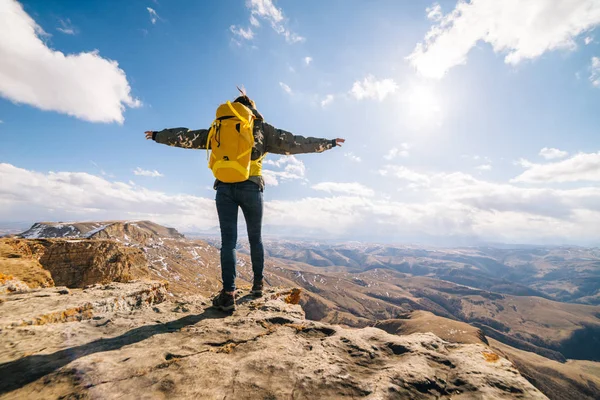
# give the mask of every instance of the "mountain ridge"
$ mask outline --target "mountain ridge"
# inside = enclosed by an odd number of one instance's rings
[[[550,256],[550,263],[537,265],[540,270],[554,273],[558,261],[556,249],[535,249],[532,254],[522,249],[421,249],[414,246],[391,246],[355,243],[330,251],[330,245],[282,241],[278,243],[268,242],[265,276],[268,284],[280,287],[303,287],[305,291],[301,304],[308,318],[325,323],[358,328],[371,326],[379,320],[402,319],[404,315],[428,311],[460,323],[469,323],[489,336],[515,346],[510,354],[529,360],[517,351],[532,351],[563,363],[573,357],[597,359],[600,355],[584,350],[599,336],[600,307],[551,301],[549,293],[539,298],[524,295],[539,292],[526,286],[510,285],[511,281],[488,277],[475,282],[480,288],[442,279],[457,270],[461,279],[478,274],[488,274],[521,268],[524,258]],[[145,259],[138,265],[143,273],[126,277],[123,281],[139,278],[164,280],[169,282],[170,296],[210,295],[220,288],[220,273],[218,243],[190,239],[149,222],[146,229],[144,223],[127,221],[89,222],[87,233],[98,228],[97,224],[106,225],[89,237],[65,237],[46,239],[0,239],[0,247],[11,240],[19,242],[20,248],[78,248],[106,243],[116,247],[122,255],[132,251]],[[238,287],[247,288],[252,280],[251,262],[241,242],[238,257]],[[585,270],[589,262],[576,253],[570,257],[580,264],[573,267]],[[564,379],[548,390],[556,392],[556,388],[573,387]],[[18,255],[14,251],[11,260],[36,256],[34,252]],[[103,268],[112,257],[105,257],[91,269]],[[594,387],[582,384],[580,393],[594,392]],[[521,364],[528,370],[539,361]],[[488,261],[499,254],[503,256],[502,260]],[[497,288],[514,294],[494,293]],[[400,268],[406,261],[410,268]],[[358,261],[369,265],[363,268]],[[305,260],[319,265],[308,265]],[[89,251],[92,257],[98,251]]]
[[[47,238],[87,238],[102,237],[109,238],[112,236],[118,236],[118,232],[111,233],[115,228],[122,233],[122,239],[125,239],[128,231],[131,232],[130,227],[135,227],[139,231],[146,232],[150,237],[152,235],[171,238],[185,238],[176,229],[167,227],[145,220],[113,220],[115,221],[81,222],[38,222],[34,224],[27,230],[15,236],[28,239]]]

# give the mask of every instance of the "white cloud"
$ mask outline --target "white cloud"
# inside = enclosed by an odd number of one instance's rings
[[[552,163],[542,164],[538,164],[532,163],[526,160],[520,160],[520,165],[528,169],[522,174],[511,180],[511,182],[545,183],[550,182],[557,182],[559,183],[566,182],[589,181],[600,182],[600,152],[595,153],[579,153],[568,159]]]
[[[139,167],[138,167],[133,171],[135,175],[139,176],[154,177],[163,177],[164,175],[156,170],[145,170]],[[106,175],[103,170],[102,172],[101,170],[102,175]]]
[[[250,9],[251,13],[250,21],[253,26],[259,26],[260,24],[257,18],[263,19],[270,23],[273,29],[279,34],[285,37],[286,41],[289,43],[305,42],[305,38],[293,32],[286,27],[286,22],[282,10],[276,7],[271,0],[246,0],[246,6]]]
[[[310,64],[312,61],[313,60],[312,57],[308,56],[304,58],[304,61],[307,66],[310,65]]]
[[[284,166],[289,163],[293,163],[292,164],[297,162],[301,163],[302,161],[298,159],[294,156],[280,156],[277,160],[265,159],[263,162],[264,165],[268,165],[277,167],[278,168],[284,167]]]
[[[65,34],[71,35],[75,35],[77,32],[75,28],[69,19],[64,20],[60,19],[59,22],[61,26],[56,28],[59,31]]]
[[[359,235],[368,240],[407,241],[423,240],[430,241],[432,237],[447,238],[467,238],[469,242],[476,240],[519,243],[596,243],[600,229],[600,188],[590,188],[567,190],[530,189],[504,184],[488,183],[460,173],[443,173],[427,175],[405,170],[405,175],[420,176],[432,186],[421,187],[422,197],[414,201],[394,201],[378,197],[363,197],[351,195],[322,198],[307,198],[290,201],[272,201],[266,204],[266,222],[272,224],[284,219],[288,226],[300,231],[320,229],[324,235],[354,238]],[[323,221],[332,221],[336,224],[324,224]]]
[[[397,90],[398,86],[393,79],[388,79],[376,80],[373,75],[369,75],[362,81],[355,81],[352,88],[349,93],[358,100],[367,99],[376,99],[380,101],[384,100],[389,95],[393,93]]]
[[[431,189],[434,195],[439,198],[443,197],[451,201],[457,201],[484,211],[513,212],[527,213],[532,215],[563,219],[568,218],[575,210],[600,211],[600,205],[593,202],[600,197],[600,188],[586,188],[567,190],[558,190],[542,188],[523,188],[507,184],[492,183],[476,179],[469,175],[461,173],[443,173],[430,176]]]
[[[247,0],[247,7],[249,7],[253,15],[257,15],[270,21],[274,23],[278,23],[282,22],[284,18],[282,10],[276,7],[271,0]]]
[[[239,27],[234,26],[236,25],[231,25],[230,27],[230,31],[237,36],[238,36],[246,40],[250,40],[254,38],[254,33],[251,28],[243,29],[245,28]]]
[[[348,158],[352,161],[356,162],[360,162],[362,161],[361,157],[357,156],[352,152],[348,152],[343,155]]]
[[[202,198],[183,194],[172,195],[128,183],[108,180],[102,177],[80,172],[54,172],[42,173],[19,168],[9,164],[0,164],[0,179],[3,183],[0,187],[0,220],[12,220],[14,215],[23,220],[97,220],[120,219],[152,219],[159,223],[185,228],[214,226],[218,223],[213,199]]]
[[[153,9],[149,7],[147,7],[147,11],[149,12],[150,19],[152,24],[156,24],[156,23],[160,18],[156,11]]]
[[[250,23],[251,25],[256,27],[260,27],[260,23],[253,14],[252,16],[251,14],[250,19]]]
[[[384,159],[389,160],[391,160],[399,156],[402,157],[406,157],[410,156],[408,151],[410,147],[411,146],[407,143],[402,143],[401,142],[400,147],[394,147],[390,149],[386,155],[384,155]]]
[[[549,148],[545,147],[540,150],[539,155],[548,160],[556,159],[560,159],[566,157],[568,154],[568,152],[559,150],[560,149],[553,148]]]
[[[430,182],[430,179],[428,175],[416,172],[407,168],[403,166],[391,165],[385,165],[382,169],[378,170],[379,175],[386,177],[391,177],[402,180],[410,182],[410,187],[412,188],[429,186]]]
[[[439,21],[442,19],[443,15],[441,8],[442,7],[438,4],[440,3],[435,3],[433,6],[426,8],[427,18],[434,21]]]
[[[600,187],[590,187],[565,190],[530,188],[486,182],[462,173],[446,173],[424,174],[404,169],[404,176],[419,176],[429,184],[413,193],[424,195],[411,201],[399,201],[379,196],[366,196],[362,188],[333,183],[322,185],[320,189],[333,195],[325,197],[308,197],[290,200],[270,200],[265,203],[265,224],[269,229],[295,233],[316,238],[340,238],[414,242],[419,241],[431,242],[432,238],[467,238],[472,244],[474,240],[520,243],[562,243],[596,244],[600,234]],[[210,228],[218,224],[213,199],[181,194],[169,194],[133,184],[109,180],[105,178],[80,172],[54,172],[42,173],[19,168],[9,164],[0,164],[0,220],[81,220],[148,219],[186,231],[192,231]],[[282,159],[266,163],[273,166],[296,165],[299,161]],[[395,175],[388,175],[389,180],[395,179]]]
[[[512,164],[526,168],[530,168],[534,166],[535,164],[523,158],[518,159],[520,160],[514,161],[514,163]]]
[[[575,38],[600,23],[600,2],[596,0],[529,0],[525,2],[518,0],[475,0],[469,1],[459,0],[454,10],[443,17],[437,7],[426,11],[437,22],[426,34],[423,43],[418,43],[413,52],[407,58],[420,74],[427,77],[440,79],[452,67],[466,63],[469,51],[480,41],[490,43],[496,53],[506,53],[505,62],[514,66],[524,60],[537,58],[545,52],[560,49],[572,49],[576,47]]]
[[[265,170],[262,171],[263,180],[264,180],[266,186],[278,186],[279,182],[275,173],[275,171],[265,169]]]
[[[585,45],[588,45],[592,43],[594,38],[592,36],[589,36],[585,37],[584,41]]]
[[[577,210],[600,212],[600,202],[596,203],[596,200],[600,200],[600,188],[590,187],[567,190],[563,190],[540,188],[525,188],[508,184],[487,182],[473,177],[464,173],[442,173],[428,174],[418,173],[404,167],[394,167],[387,176],[391,178],[395,178],[419,183],[425,197],[451,202],[455,202],[474,207],[482,211],[523,212],[535,215],[556,218],[566,218]]]
[[[489,164],[483,164],[476,167],[474,168],[477,169],[479,171],[488,171],[492,169],[492,166]]]
[[[118,63],[101,57],[97,51],[77,54],[66,54],[49,48],[40,38],[45,33],[15,0],[5,0],[0,3],[0,60],[10,60],[10,62],[0,62],[0,96],[17,103],[24,103],[45,110],[55,111],[93,122],[123,122],[125,106],[138,108],[142,103],[130,95],[131,90],[124,71],[118,67]]]
[[[307,181],[306,177],[306,168],[302,160],[300,160],[294,156],[282,156],[275,161],[271,160],[266,160],[262,163],[266,166],[272,166],[278,170],[263,168],[263,177],[267,185],[278,186],[280,179],[281,181],[292,180],[296,180]]]
[[[101,176],[105,176],[110,178],[114,178],[115,176],[112,174],[108,173],[103,169],[95,162],[92,160],[90,160],[90,163],[95,166],[97,170],[98,169],[101,175]]]
[[[279,82],[280,87],[287,93],[291,95],[292,93],[293,95],[292,89],[286,84],[282,82]]]
[[[334,96],[331,94],[329,94],[325,96],[325,97],[321,102],[321,106],[324,107],[325,107],[330,104],[334,100]]]
[[[600,88],[600,57],[593,57],[592,60],[590,69],[591,71],[590,80],[593,86],[596,87]]]
[[[286,31],[282,32],[287,42],[292,44],[304,42],[307,39],[297,34],[286,30]]]
[[[376,194],[373,190],[359,183],[355,182],[351,183],[329,182],[322,182],[312,186],[313,189],[320,191],[324,191],[328,193],[339,193],[356,196],[361,196],[372,197]]]
[[[3,124],[5,122],[1,120],[0,119],[0,124]]]

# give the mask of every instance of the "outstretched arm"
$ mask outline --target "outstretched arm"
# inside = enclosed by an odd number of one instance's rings
[[[266,146],[266,152],[277,154],[286,154],[284,155],[307,153],[320,153],[333,147],[340,146],[346,141],[343,139],[325,139],[319,138],[298,136],[284,130],[278,129],[267,123],[263,123]]]
[[[183,128],[177,128],[165,129],[161,131],[146,131],[145,134],[148,140],[152,139],[159,143],[177,147],[195,149],[206,149],[207,146],[208,130],[204,129],[196,130],[191,130],[181,127]]]

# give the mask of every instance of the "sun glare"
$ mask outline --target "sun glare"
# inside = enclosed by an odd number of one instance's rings
[[[412,85],[408,91],[406,100],[408,104],[408,109],[410,117],[415,119],[419,124],[438,124],[441,122],[442,114],[442,110],[440,98],[436,92],[432,87],[424,85]]]

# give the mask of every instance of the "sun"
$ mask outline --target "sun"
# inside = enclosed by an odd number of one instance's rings
[[[422,84],[416,84],[411,86],[407,92],[406,100],[408,108],[409,117],[413,118],[420,124],[439,124],[442,114],[441,100],[435,89],[430,86]]]

